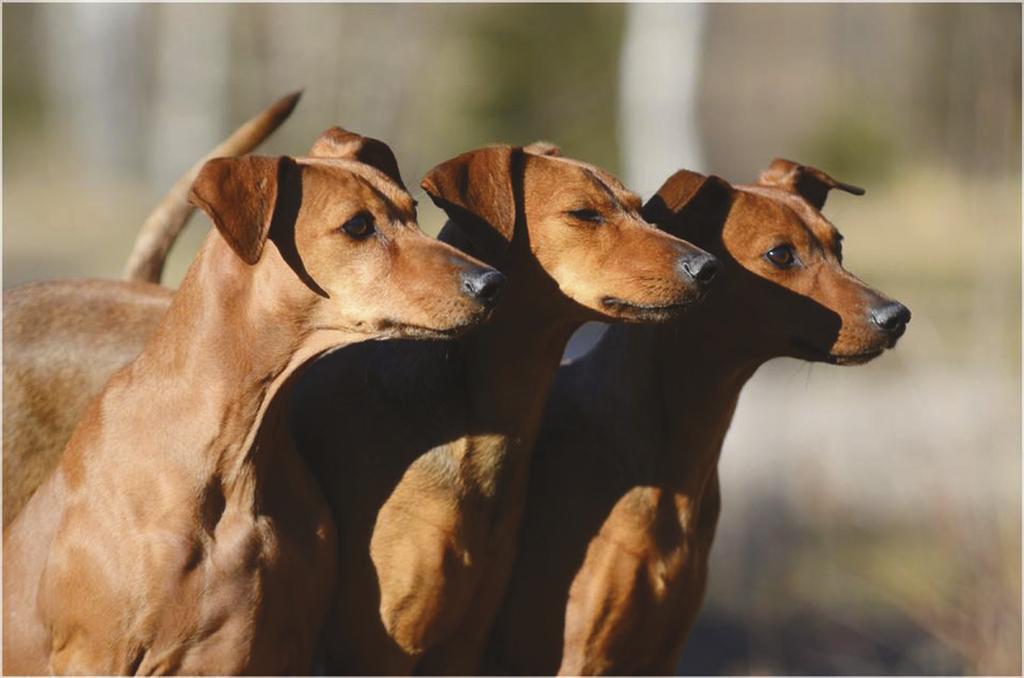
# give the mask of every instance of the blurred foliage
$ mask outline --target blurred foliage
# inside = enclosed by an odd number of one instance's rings
[[[700,109],[700,120],[710,168],[726,177],[749,179],[775,155],[786,155],[799,162],[810,162],[796,152],[822,150],[842,163],[858,156],[857,166],[884,171],[884,164],[944,166],[966,175],[1019,174],[1021,155],[1021,6],[1017,4],[965,4],[943,3],[890,4],[846,3],[835,4],[799,3],[767,5],[722,3],[710,11]],[[859,140],[883,155],[877,161],[856,148]],[[817,165],[830,173],[837,168]],[[847,181],[864,181],[853,175]]]
[[[901,153],[890,127],[884,125],[870,111],[846,108],[823,114],[817,126],[800,145],[801,162],[821,168],[827,168],[827,172],[841,181],[881,183],[891,178],[894,167]]]
[[[921,81],[917,86],[915,107],[921,123],[909,131],[912,135],[931,139],[931,151],[956,164],[962,172],[993,174],[1019,170],[1021,165],[1021,55],[1021,4],[949,4],[933,4],[920,13],[922,28],[929,37],[919,43],[925,67],[921,69]]]
[[[485,76],[487,86],[468,92],[464,103],[471,119],[477,122],[483,136],[506,142],[524,144],[540,139],[556,141],[570,156],[585,153],[584,159],[618,172],[616,129],[618,92],[617,79],[623,6],[607,4],[525,4],[482,7],[468,16],[465,29],[476,66]]]
[[[4,5],[3,10],[4,22],[10,21],[21,27],[19,31],[4,31],[2,48],[3,54],[3,139],[5,147],[18,146],[16,140],[32,134],[42,128],[47,103],[38,84],[40,74],[37,69],[33,40],[36,35],[36,14],[26,5]]]

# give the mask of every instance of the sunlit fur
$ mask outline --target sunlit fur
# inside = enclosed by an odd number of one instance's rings
[[[293,427],[303,455],[322,482],[341,534],[337,596],[326,636],[328,673],[403,674],[408,672],[470,674],[475,671],[512,562],[533,438],[540,423],[545,396],[570,333],[587,319],[629,320],[676,317],[702,290],[679,266],[688,258],[707,254],[652,227],[639,216],[639,200],[604,172],[582,163],[495,145],[463,154],[432,169],[421,185],[450,218],[439,236],[500,269],[508,278],[507,288],[491,319],[457,341],[367,343],[335,351],[310,370],[296,392]],[[573,210],[590,210],[602,216],[600,224],[574,218]],[[608,305],[610,297],[625,303]]]
[[[244,157],[208,161],[191,188],[190,198],[205,210],[215,225],[139,357],[115,373],[85,411],[58,465],[3,535],[3,670],[12,673],[78,673],[291,674],[312,672],[316,647],[333,588],[337,555],[334,525],[315,480],[295,453],[285,423],[287,400],[295,377],[315,356],[353,341],[415,325],[418,331],[447,335],[487,316],[485,304],[465,291],[461,274],[484,265],[416,231],[411,198],[399,187],[393,160],[378,171],[347,160]],[[355,241],[337,229],[356,211],[369,212],[377,225],[377,236]],[[363,138],[335,129],[327,135]]]
[[[872,324],[870,310],[891,301],[844,270],[837,256],[837,230],[799,192],[765,184],[735,187],[719,179],[682,171],[670,178],[644,209],[668,231],[714,253],[723,266],[705,301],[668,324],[646,327],[611,327],[592,352],[558,371],[534,451],[527,504],[514,571],[485,654],[484,672],[503,674],[674,674],[684,642],[701,606],[708,575],[708,559],[721,504],[717,472],[718,457],[742,387],[763,362],[782,355],[833,363],[860,363],[893,346],[904,328],[885,331]],[[798,263],[781,270],[764,255],[780,244],[792,244]],[[799,172],[793,163],[778,161],[772,165]]]

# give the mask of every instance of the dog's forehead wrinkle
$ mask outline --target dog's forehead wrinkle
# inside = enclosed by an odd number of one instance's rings
[[[819,213],[815,209],[812,214],[800,208],[808,205],[801,200],[790,200],[790,194],[772,188],[752,187],[742,187],[741,191],[750,194],[758,207],[767,209],[775,214],[770,218],[775,220],[777,225],[782,225],[785,231],[795,240],[798,235],[804,235],[812,247],[822,248],[827,241],[819,231],[823,225],[831,231],[835,228]],[[760,223],[759,227],[764,228],[770,224]]]
[[[383,172],[372,166],[357,161],[341,158],[304,157],[295,159],[297,163],[333,178],[342,177],[350,178],[369,188],[386,203],[394,208],[405,217],[411,216],[414,220],[416,202],[408,192],[403,189]]]
[[[623,195],[623,203],[630,211],[639,213],[643,205],[643,199],[637,194],[626,190]]]
[[[579,160],[562,156],[539,156],[528,154],[528,162],[548,163],[555,165],[567,166],[579,171],[583,178],[586,185],[593,186],[604,196],[611,201],[612,207],[631,212],[639,213],[643,204],[641,197],[625,188],[615,177],[600,168]],[[578,200],[582,198],[593,197],[589,192],[582,189],[577,182],[576,186],[570,182],[561,182],[566,184],[566,190],[556,193],[572,196]]]
[[[639,197],[629,193],[626,189],[621,189],[618,194],[601,175],[601,173],[590,167],[585,165],[581,165],[585,176],[595,185],[612,201],[612,205],[619,208],[627,207],[639,210],[641,205]]]
[[[835,245],[842,237],[839,233],[837,228],[819,213],[808,215],[808,219],[798,214],[802,223],[810,234],[813,243],[822,249],[830,251],[834,249]]]
[[[363,203],[367,208],[385,211],[395,222],[416,222],[416,214],[411,196],[390,182],[379,182],[372,172],[368,177],[352,167],[341,167],[333,163],[319,163],[308,166],[313,173],[332,183],[342,183],[347,198]],[[359,167],[362,163],[348,163]]]
[[[806,219],[811,220],[816,217],[821,217],[821,213],[811,205],[801,196],[792,192],[772,186],[750,185],[742,185],[735,187],[740,191],[760,196],[778,204],[783,204]]]

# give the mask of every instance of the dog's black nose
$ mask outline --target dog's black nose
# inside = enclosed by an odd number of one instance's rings
[[[487,307],[493,306],[496,302],[505,283],[506,279],[503,274],[492,269],[481,269],[468,270],[462,274],[463,289],[469,294],[481,302]]]
[[[891,335],[898,337],[902,335],[911,318],[911,313],[909,309],[900,303],[892,301],[873,308],[871,312],[871,319],[874,324]]]
[[[681,268],[683,272],[701,286],[706,286],[713,280],[717,273],[719,268],[718,260],[711,254],[704,252],[686,254],[681,261]]]

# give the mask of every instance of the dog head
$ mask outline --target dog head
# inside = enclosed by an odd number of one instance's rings
[[[640,215],[641,201],[609,173],[585,163],[561,157],[556,146],[540,142],[526,147],[490,146],[465,153],[430,170],[421,185],[451,219],[441,236],[504,270],[520,290],[529,288],[537,303],[559,304],[558,314],[574,313],[573,317],[636,321],[657,321],[672,317],[688,304],[699,299],[714,276],[717,265],[712,255],[651,227]]]
[[[385,143],[332,127],[316,141],[308,158],[250,156],[210,160],[202,169],[190,192],[190,201],[207,212],[217,230],[251,274],[277,280],[267,271],[280,268],[310,302],[310,317],[318,327],[397,336],[449,336],[486,318],[504,282],[502,274],[448,245],[430,238],[418,229],[414,200],[405,191],[393,153]]]
[[[727,316],[734,335],[750,342],[749,350],[768,357],[785,355],[809,360],[843,364],[865,363],[895,345],[910,319],[909,309],[868,286],[843,267],[842,235],[821,213],[829,190],[838,189],[860,196],[864,190],[835,180],[822,171],[777,158],[754,185],[735,187],[715,176],[708,177],[684,170],[673,175],[644,207],[644,216],[678,237],[685,238],[715,254],[722,262],[723,274],[705,307]]]

